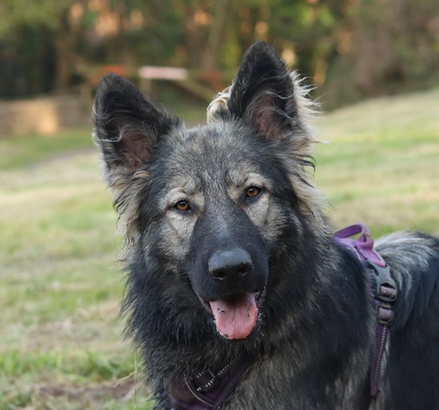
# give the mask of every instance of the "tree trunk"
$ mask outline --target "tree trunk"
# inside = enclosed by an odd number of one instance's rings
[[[60,18],[59,28],[56,34],[56,38],[54,42],[57,53],[55,72],[55,85],[58,90],[69,86],[73,72],[76,53],[75,49],[78,36],[77,29],[71,27],[68,17],[69,9],[67,9]]]
[[[210,29],[209,35],[206,47],[204,53],[201,65],[201,68],[207,70],[213,70],[218,69],[218,63],[220,47],[221,42],[226,21],[227,17],[227,8],[230,0],[216,0],[216,6],[215,11]]]

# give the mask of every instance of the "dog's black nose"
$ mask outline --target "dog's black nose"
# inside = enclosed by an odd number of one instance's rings
[[[243,279],[253,268],[253,263],[250,254],[242,248],[236,248],[238,249],[227,251],[217,251],[209,258],[208,265],[209,273],[215,280],[226,281]]]

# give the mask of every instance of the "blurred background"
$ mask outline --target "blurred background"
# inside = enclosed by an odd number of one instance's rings
[[[117,219],[99,172],[97,154],[91,139],[91,106],[100,77],[112,71],[131,79],[157,103],[180,115],[189,126],[204,122],[206,102],[232,81],[244,52],[255,41],[262,38],[273,45],[291,69],[297,69],[310,85],[316,86],[311,95],[320,102],[324,115],[316,121],[322,139],[331,143],[317,146],[315,181],[328,194],[328,211],[336,228],[364,220],[375,237],[400,229],[417,229],[439,234],[439,2],[431,0],[126,0],[1,0],[0,11],[0,410],[147,409],[152,408],[141,375],[141,361],[131,344],[121,342],[124,319],[117,316],[125,285],[118,260],[122,239],[114,233]]]
[[[182,67],[188,70],[184,77],[161,79],[166,73],[149,73],[143,85],[155,99],[167,103],[190,97],[200,100],[210,99],[212,93],[229,84],[244,52],[255,40],[263,39],[274,45],[290,67],[298,70],[318,87],[318,95],[323,95],[324,109],[330,109],[366,98],[424,89],[439,83],[439,3],[431,0],[297,0],[245,0],[238,2],[227,0],[151,0],[147,1],[89,0],[47,0],[43,2],[31,2],[20,0],[3,0],[0,7],[0,100],[34,97],[42,94],[79,96],[82,103],[88,106],[100,77],[106,72],[114,71],[140,83],[139,68],[143,66]],[[40,125],[42,131],[53,131],[57,120],[48,118],[46,125]],[[80,118],[58,118],[61,125],[77,124]],[[13,122],[8,110],[0,120],[6,133],[5,124]],[[61,101],[76,114],[75,99]],[[50,115],[50,102],[46,100],[46,117]],[[16,108],[22,113],[26,106],[22,105]],[[21,120],[18,128],[26,126]],[[151,76],[157,80],[150,83]]]

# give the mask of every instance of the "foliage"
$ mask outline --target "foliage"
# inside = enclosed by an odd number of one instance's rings
[[[343,103],[366,96],[394,93],[439,83],[439,75],[436,69],[439,62],[439,3],[428,0],[327,0],[245,0],[238,2],[230,0],[151,0],[147,2],[139,0],[50,0],[42,2],[32,2],[24,0],[4,0],[0,5],[0,76],[12,79],[0,84],[0,96],[30,95],[56,88],[63,88],[89,79],[92,65],[121,65],[134,69],[141,65],[159,65],[182,66],[198,70],[222,70],[227,80],[236,68],[243,53],[251,43],[258,39],[265,39],[274,45],[292,68],[297,68],[332,94],[331,99]]]
[[[348,17],[350,29],[345,33],[339,45],[340,53],[334,59],[329,70],[328,81],[324,91],[331,94],[339,101],[349,102],[367,96],[375,96],[400,93],[415,89],[431,87],[439,82],[439,73],[436,68],[439,63],[439,3],[426,0],[401,0],[397,1],[379,0],[358,1],[351,9]]]
[[[12,31],[18,26],[26,26],[30,27],[45,26],[49,28],[56,29],[60,22],[61,15],[67,11],[75,2],[75,0],[46,0],[42,2],[37,2],[22,0],[2,0],[0,7],[0,15],[4,17],[0,19],[0,34],[4,34]]]

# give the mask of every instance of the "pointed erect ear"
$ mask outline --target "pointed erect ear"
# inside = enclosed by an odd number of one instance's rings
[[[258,41],[244,55],[240,69],[230,91],[230,97],[227,103],[230,113],[244,120],[258,129],[260,133],[274,139],[282,139],[290,132],[296,129],[300,132],[300,119],[298,115],[297,103],[294,97],[294,85],[284,62],[278,56],[272,47],[263,41]]]
[[[295,73],[289,73],[285,64],[272,47],[263,41],[258,41],[245,54],[237,76],[231,87],[218,95],[211,104],[208,111],[208,120],[212,122],[219,121],[233,121],[239,119],[265,137],[281,145],[278,155],[287,167],[290,180],[295,191],[299,208],[311,224],[315,225],[317,229],[325,231],[326,224],[322,212],[322,194],[314,188],[306,168],[313,165],[312,152],[312,145],[317,142],[314,136],[315,131],[309,121],[318,110],[317,105],[307,98],[310,89],[301,85],[301,81]]]
[[[138,170],[148,162],[159,139],[163,135],[168,133],[174,127],[180,126],[180,121],[159,110],[147,99],[141,93],[132,83],[114,74],[110,74],[102,79],[97,91],[94,109],[94,120],[95,124],[94,137],[96,142],[100,149],[105,166],[106,178],[110,188],[118,177],[127,177]]]

